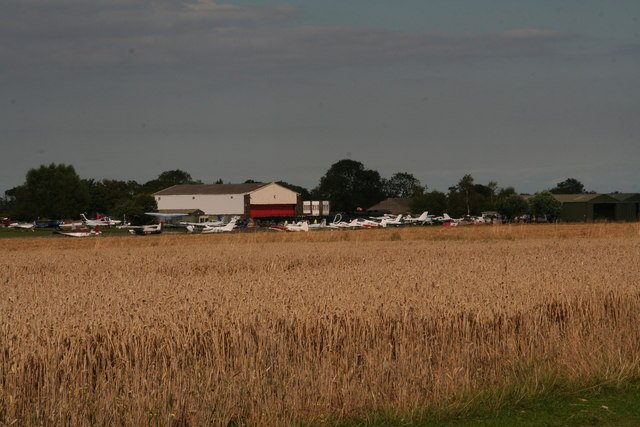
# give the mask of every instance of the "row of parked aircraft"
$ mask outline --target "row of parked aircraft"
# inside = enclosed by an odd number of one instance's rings
[[[273,225],[268,228],[276,231],[297,232],[306,232],[314,230],[331,229],[384,228],[411,225],[435,225],[456,226],[461,223],[482,224],[488,222],[482,217],[468,217],[457,219],[452,218],[446,213],[441,216],[430,215],[427,210],[419,216],[415,217],[409,215],[387,215],[364,218],[356,218],[349,221],[344,221],[341,214],[336,215],[330,224],[325,218],[320,222],[309,223],[309,221],[302,221],[280,225]],[[116,227],[122,229],[128,229],[130,234],[141,235],[162,234],[166,222],[175,220],[187,214],[146,213],[146,215],[153,216],[159,221],[155,224],[142,226],[132,226],[127,221],[114,220],[108,217],[102,217],[95,219],[88,219],[85,214],[81,214],[81,220],[67,223],[60,221],[42,221],[38,220],[31,223],[9,223],[7,219],[2,220],[5,226],[26,230],[32,230],[36,228],[58,228],[57,234],[73,237],[88,237],[100,235],[102,227]],[[190,233],[211,234],[229,232],[237,228],[240,217],[234,216],[226,223],[221,220],[201,222],[189,222],[181,221],[170,225],[183,227]]]
[[[426,210],[420,216],[416,217],[400,215],[395,216],[385,215],[377,217],[361,218],[356,218],[349,221],[342,220],[341,214],[336,215],[332,223],[328,223],[324,219],[319,223],[310,223],[306,221],[271,226],[270,229],[278,231],[303,232],[320,229],[346,229],[369,228],[384,228],[393,226],[418,225],[433,225],[456,226],[463,223],[482,224],[486,223],[485,219],[481,217],[470,217],[455,219],[445,213],[441,216],[430,215]]]

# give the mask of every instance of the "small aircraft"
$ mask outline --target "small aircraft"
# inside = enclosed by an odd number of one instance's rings
[[[64,221],[58,220],[54,220],[42,219],[42,220],[38,218],[34,223],[35,228],[51,228],[58,229],[63,222]]]
[[[320,229],[327,228],[327,224],[326,219],[324,219],[319,223],[315,222],[307,225],[310,230],[318,230]]]
[[[380,224],[382,227],[393,226],[399,226],[404,225],[403,216],[404,215],[400,214],[394,219],[383,219]]]
[[[460,219],[455,219],[450,217],[447,213],[443,213],[443,215],[438,217],[436,217],[433,219],[436,223],[449,227],[449,226],[453,227],[457,226],[460,221]]]
[[[11,223],[7,226],[10,228],[13,228],[25,230],[29,230],[34,231],[35,224],[34,223],[30,223],[22,222],[24,223],[18,222],[14,222],[16,223]]]
[[[55,231],[55,233],[65,236],[72,237],[93,237],[101,235],[100,227],[97,226],[93,229],[88,229],[68,231]]]
[[[278,225],[272,226],[269,228],[276,231],[299,232],[309,232],[309,225],[307,221],[303,221],[297,223],[287,224],[280,226]]]
[[[161,234],[163,229],[163,222],[161,221],[160,223],[151,225],[139,226],[129,226],[129,233],[133,235],[142,235]]]
[[[333,229],[338,229],[353,228],[360,227],[356,218],[350,222],[347,222],[342,220],[342,216],[339,212],[334,218],[333,222],[329,224],[327,224],[327,227]]]
[[[131,225],[130,221],[127,221],[126,216],[127,215],[123,215],[123,220],[121,224],[115,227],[118,229],[127,229],[131,227]]]
[[[101,226],[117,226],[122,222],[119,220],[113,220],[110,218],[105,216],[94,220],[91,220],[86,217],[84,213],[80,214],[80,215],[85,225],[90,227]]]
[[[194,222],[188,222],[182,221],[177,224],[184,226],[201,227],[217,227],[225,225],[224,221],[218,220],[216,221]]]
[[[208,234],[224,232],[229,232],[233,230],[236,226],[237,218],[233,218],[225,225],[204,227],[201,232],[203,234]]]
[[[419,217],[414,218],[410,216],[406,217],[403,219],[404,223],[409,224],[428,224],[432,222],[432,217],[429,216],[428,211],[424,211]]]
[[[372,228],[385,227],[382,222],[378,222],[373,220],[361,218],[351,220],[351,224],[353,224],[358,227],[367,228]]]

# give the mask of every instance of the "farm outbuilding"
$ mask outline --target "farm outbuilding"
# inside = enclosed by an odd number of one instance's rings
[[[411,198],[388,198],[367,209],[367,212],[374,214],[391,214],[396,215],[403,214],[407,214],[411,212]]]
[[[618,217],[622,220],[629,221],[633,221],[640,220],[640,193],[613,193],[609,195],[614,198],[620,202],[618,206]]]
[[[153,194],[160,211],[199,209],[207,216],[230,216],[237,215],[250,218],[294,217],[301,212],[301,201],[298,193],[276,183],[246,183],[244,184],[194,184],[176,185]]]
[[[638,219],[638,208],[632,195],[627,194],[627,198],[617,197],[613,197],[617,195],[599,194],[554,194],[555,198],[563,204],[559,215],[559,219],[572,222],[579,221],[595,221],[599,220],[620,221],[633,221]]]

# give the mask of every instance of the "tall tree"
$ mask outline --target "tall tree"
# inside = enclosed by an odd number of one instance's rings
[[[536,194],[530,198],[531,213],[535,216],[546,216],[548,220],[554,220],[559,214],[562,206],[561,202],[556,199],[551,192],[547,191],[536,193]]]
[[[404,172],[397,172],[391,176],[388,180],[384,180],[384,192],[387,197],[398,197],[407,198],[412,197],[422,190],[421,182],[410,173]]]
[[[198,180],[193,180],[190,174],[181,170],[177,169],[163,172],[156,179],[146,182],[143,186],[142,191],[146,193],[153,193],[172,186],[174,185],[189,184],[201,184],[202,182]]]
[[[154,220],[149,216],[143,214],[146,212],[156,211],[157,207],[156,201],[154,197],[148,194],[141,193],[134,196],[122,199],[111,209],[110,214],[116,218],[121,218],[126,217],[134,225],[143,225],[151,222]]]
[[[89,204],[87,208],[87,213],[93,214],[100,213],[106,213],[114,216],[113,208],[125,200],[131,199],[141,192],[142,186],[135,181],[125,181],[105,179],[100,181],[92,179],[85,179],[83,181],[89,191]]]
[[[551,193],[556,194],[578,194],[585,193],[585,187],[581,182],[574,178],[569,178],[561,182],[557,183],[556,187],[550,190]]]
[[[331,201],[333,210],[351,212],[359,208],[365,209],[384,199],[383,184],[380,175],[377,171],[365,169],[363,163],[349,159],[344,159],[333,164],[321,179],[318,187],[314,189],[313,196],[322,199]]]
[[[474,213],[478,210],[477,201],[476,202],[477,196],[473,177],[469,174],[465,174],[455,186],[449,187],[448,200],[448,207],[449,213],[455,217]]]
[[[447,196],[445,193],[435,190],[429,192],[425,192],[421,194],[417,194],[412,200],[411,209],[412,213],[418,215],[427,210],[430,214],[437,215],[442,215],[447,209]]]
[[[521,196],[517,194],[511,194],[498,200],[497,205],[497,209],[499,213],[505,216],[510,219],[512,219],[523,214],[527,213],[529,209],[529,205],[526,199]]]
[[[11,215],[16,218],[25,219],[33,219],[37,217],[45,217],[53,219],[77,217],[80,213],[86,210],[89,199],[87,188],[77,174],[73,166],[62,164],[57,165],[53,163],[49,165],[43,165],[36,169],[30,169],[27,173],[25,183],[6,192],[12,203]]]

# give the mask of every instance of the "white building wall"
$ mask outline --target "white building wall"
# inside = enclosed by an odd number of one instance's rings
[[[250,194],[250,203],[257,205],[280,204],[297,204],[297,193],[272,182],[271,184],[256,190]]]
[[[188,209],[200,209],[207,215],[244,215],[244,194],[224,195],[161,195],[155,197],[159,210]]]

